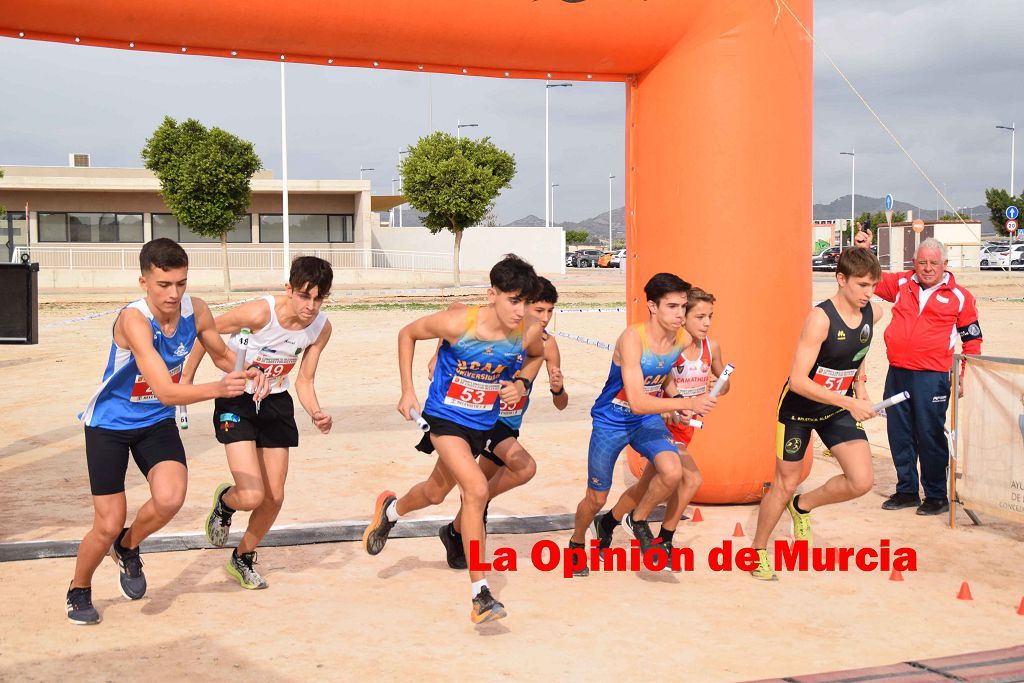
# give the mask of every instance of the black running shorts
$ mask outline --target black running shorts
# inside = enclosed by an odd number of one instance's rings
[[[125,489],[125,478],[130,452],[142,474],[146,476],[156,464],[166,461],[174,461],[186,465],[185,453],[175,419],[169,418],[149,426],[135,429],[117,430],[85,426],[86,457],[92,495],[96,496],[122,493]]]
[[[830,417],[819,420],[801,420],[790,418],[780,418],[777,427],[776,454],[779,459],[786,461],[797,462],[802,460],[809,444],[812,430],[817,432],[825,446],[830,449],[839,444],[850,441],[861,440],[868,441],[862,423],[856,421],[849,412],[844,410]]]
[[[469,445],[471,452],[474,457],[483,453],[486,443],[487,431],[478,430],[464,426],[458,423],[423,413],[422,417],[430,426],[430,432],[424,433],[422,438],[416,446],[417,450],[430,455],[436,450],[431,440],[431,434],[438,436],[455,436],[461,438]]]
[[[499,420],[492,429],[486,432],[486,438],[484,450],[481,455],[494,463],[500,467],[506,464],[499,456],[495,454],[493,449],[502,442],[508,439],[518,439],[520,431],[512,428],[505,423]]]
[[[258,448],[290,448],[298,446],[298,431],[294,418],[294,404],[288,391],[268,395],[261,403],[258,414],[251,394],[243,394],[234,398],[220,398],[215,400],[213,418],[214,427],[217,440],[223,444],[254,440]]]

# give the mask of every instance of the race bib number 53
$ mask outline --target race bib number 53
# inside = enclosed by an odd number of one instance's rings
[[[491,410],[498,400],[500,385],[496,382],[481,382],[455,375],[452,380],[444,400],[444,404],[468,410],[485,412]]]
[[[813,381],[829,390],[837,393],[844,394],[849,390],[852,384],[858,369],[844,370],[836,370],[822,367],[818,367],[813,377]]]

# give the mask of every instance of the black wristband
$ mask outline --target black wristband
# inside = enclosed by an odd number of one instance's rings
[[[532,381],[524,377],[518,377],[513,381],[522,381],[524,384],[524,390],[528,393],[530,392],[532,385]]]
[[[247,367],[247,371],[249,369],[254,369],[254,368],[260,371],[261,373],[266,374],[266,373],[265,369],[261,366],[257,364],[254,363]]]
[[[560,396],[564,394],[565,393],[564,384],[557,392],[553,390],[549,390],[553,396]]]

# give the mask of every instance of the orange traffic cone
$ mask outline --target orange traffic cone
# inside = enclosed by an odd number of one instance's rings
[[[690,521],[695,523],[703,521],[703,517],[700,508],[694,508],[694,512]]]
[[[736,537],[741,537],[745,536],[744,532],[740,523],[737,522],[734,529],[733,536]]]
[[[902,574],[900,570],[893,569],[890,575],[889,579],[890,581],[903,582],[904,580]]]
[[[1024,616],[1024,598],[1022,598],[1020,605],[1017,611],[1017,614],[1020,615]]]
[[[968,583],[964,581],[961,586],[957,595],[957,599],[964,600],[973,600],[973,599]]]

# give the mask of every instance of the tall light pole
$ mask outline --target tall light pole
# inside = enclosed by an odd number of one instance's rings
[[[545,186],[547,189],[550,185],[549,146],[549,95],[550,89],[558,87],[572,87],[573,83],[557,83],[553,84],[547,81],[545,85]],[[546,189],[545,218],[545,226],[550,227],[552,223],[552,209],[550,200],[551,196],[550,191]]]
[[[377,169],[370,167],[365,167],[361,166],[359,170],[360,174],[360,180],[364,180],[363,175],[364,171],[374,171]]]
[[[400,170],[402,156],[410,154],[410,150],[399,150],[398,155],[398,163],[397,168],[399,175],[399,182],[398,191],[402,193],[402,183],[401,168]],[[402,203],[398,207],[399,227],[404,227],[403,218],[403,214]]]
[[[286,97],[285,64],[282,60],[280,67],[281,113],[282,178],[282,232],[283,254],[283,270],[285,282],[290,274],[290,228],[287,151]]]
[[[1015,124],[1013,123],[1009,126],[996,125],[996,128],[1011,131],[1011,149],[1010,180],[1009,195],[1011,198],[1015,196],[1014,187],[1015,178],[1014,178],[1015,136]]]
[[[464,128],[474,127],[478,127],[478,124],[473,123],[469,124],[462,124],[460,120],[457,120],[457,139],[461,139],[461,129]]]
[[[608,179],[609,183],[608,204],[609,239],[609,251],[613,251],[612,226],[612,180],[617,177],[609,173]]]
[[[549,203],[551,215],[551,219],[553,223],[554,217],[554,188],[561,186],[557,183],[551,183],[550,186]],[[550,225],[545,227],[551,227]]]
[[[395,223],[394,219],[396,207],[392,207],[389,211],[389,227],[395,227]],[[396,185],[399,181],[399,178],[393,178],[391,182],[392,182],[392,195],[395,196],[396,194]]]
[[[851,212],[850,227],[851,245],[853,241],[855,222],[855,150],[851,149],[851,152],[840,152],[840,155],[846,155],[851,156]]]

